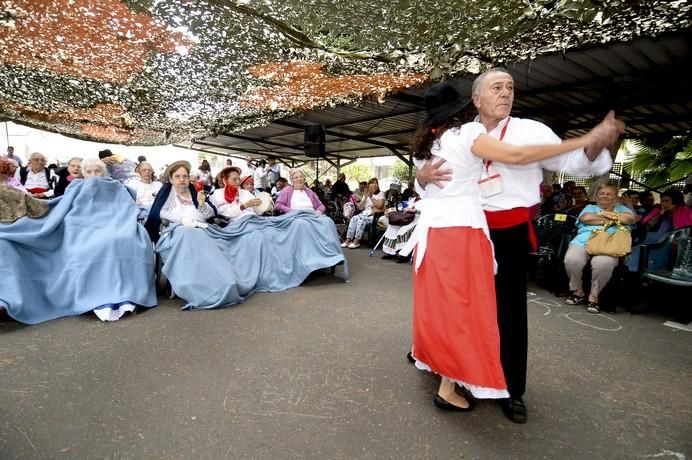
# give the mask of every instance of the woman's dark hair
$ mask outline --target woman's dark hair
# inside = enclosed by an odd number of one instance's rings
[[[211,170],[209,162],[207,160],[203,160],[200,166],[199,165],[199,170],[210,172]]]
[[[645,190],[639,193],[640,201],[644,199],[646,199],[652,196],[652,192],[647,190]]]
[[[443,121],[439,124],[433,127],[419,127],[415,133],[410,145],[411,150],[414,158],[424,160],[432,157],[431,150],[436,139],[440,138],[446,131],[452,128],[459,128],[464,123],[460,116],[462,114],[457,114]]]
[[[379,182],[377,178],[371,178],[368,182],[368,187],[371,183],[375,183],[377,185],[377,189],[375,193],[380,193]]]
[[[680,206],[685,206],[684,196],[681,191],[673,189],[669,189],[660,194],[661,198],[664,197],[670,197],[673,205]]]

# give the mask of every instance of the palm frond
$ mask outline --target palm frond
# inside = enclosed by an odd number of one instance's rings
[[[641,174],[646,185],[653,187],[660,186],[677,178],[683,177],[692,172],[692,135],[687,134],[682,136],[666,137],[655,137],[633,140],[631,143],[634,156],[629,165],[630,171],[634,174]]]

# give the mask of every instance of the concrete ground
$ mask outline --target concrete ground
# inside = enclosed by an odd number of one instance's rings
[[[480,402],[472,413],[446,413],[431,405],[438,379],[415,369],[404,358],[410,344],[411,266],[367,257],[367,249],[348,250],[352,282],[344,284],[340,273],[315,276],[298,288],[281,293],[256,294],[239,306],[213,311],[180,312],[183,301],[162,299],[158,307],[107,325],[90,314],[27,327],[10,321],[0,322],[0,459],[62,458],[191,459],[257,458],[304,459],[396,458],[587,459],[623,458],[680,459],[692,457],[692,334],[662,326],[668,318],[652,315],[591,315],[531,286],[529,298],[530,349],[527,401],[530,423],[519,426],[508,421],[494,402]]]

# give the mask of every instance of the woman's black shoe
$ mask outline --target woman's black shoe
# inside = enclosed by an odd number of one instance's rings
[[[440,396],[436,394],[433,401],[434,405],[439,408],[443,410],[449,411],[466,412],[472,411],[475,405],[475,400],[467,400],[469,406],[465,408],[454,405],[448,402]]]
[[[412,355],[412,352],[408,352],[406,356],[407,360],[411,363],[415,363],[415,359]]]
[[[397,255],[396,258],[396,263],[408,263],[410,260],[410,256],[403,256]]]

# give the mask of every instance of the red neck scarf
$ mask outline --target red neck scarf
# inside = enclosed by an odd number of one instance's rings
[[[225,200],[229,203],[233,203],[238,194],[238,188],[233,185],[229,183],[228,182],[225,186],[224,191],[224,196]]]

